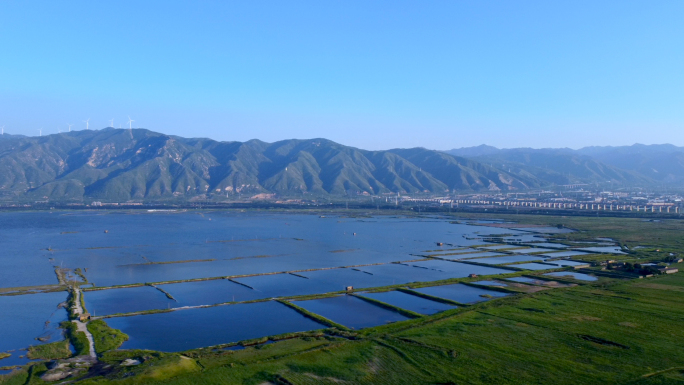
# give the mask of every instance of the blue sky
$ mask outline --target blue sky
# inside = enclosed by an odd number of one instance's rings
[[[420,146],[439,149],[486,144],[502,147],[571,147],[663,143],[684,144],[684,1],[260,1],[232,1],[0,2],[0,124],[9,133],[36,135],[42,126],[44,135],[67,129],[67,122],[82,130],[88,117],[91,128],[107,127],[112,117],[117,128],[131,115],[135,126],[176,135],[210,137],[218,140],[281,139],[323,137],[349,145],[370,149]]]

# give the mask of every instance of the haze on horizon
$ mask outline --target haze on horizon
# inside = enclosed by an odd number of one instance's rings
[[[485,144],[500,147],[569,147],[669,143],[684,147],[684,72],[684,25],[680,21],[684,3],[677,1],[601,3],[587,1],[559,2],[529,1],[502,3],[436,1],[428,3],[397,1],[342,3],[253,1],[248,3],[121,2],[95,3],[81,1],[67,3],[37,3],[3,2],[0,6],[0,80],[0,123],[7,133],[37,136],[39,127],[47,134],[85,127],[84,119],[90,118],[90,128],[103,128],[114,118],[114,127],[125,127],[128,115],[135,120],[133,126],[181,136],[243,141],[255,138],[270,142],[284,139],[323,137],[347,145],[373,150],[419,146],[443,150]]]

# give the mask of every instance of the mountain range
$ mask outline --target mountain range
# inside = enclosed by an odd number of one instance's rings
[[[86,200],[117,201],[189,200],[200,199],[227,200],[239,197],[321,197],[387,194],[447,194],[453,191],[513,191],[575,183],[613,183],[621,185],[647,185],[655,183],[680,183],[684,181],[683,149],[674,146],[591,147],[580,150],[560,149],[519,149],[503,150],[485,146],[457,149],[445,152],[420,148],[368,151],[336,143],[326,139],[286,140],[271,143],[255,140],[244,142],[221,142],[204,138],[184,138],[141,129],[107,129],[79,131],[36,137],[0,135],[0,200],[43,200],[77,202]]]
[[[482,163],[436,151],[419,148],[382,151],[367,151],[339,144],[325,139],[287,140],[271,143],[254,140],[243,142],[220,142],[209,139],[171,136],[143,129],[118,129],[108,128],[56,134],[38,137],[4,136],[0,141],[0,195],[6,200],[15,199],[81,201],[85,199],[109,201],[172,199],[222,199],[272,193],[281,196],[332,196],[393,193],[413,194],[426,192],[444,194],[452,190],[517,190],[540,186],[535,178],[519,177]]]
[[[637,186],[684,186],[684,147],[678,147],[670,144],[656,145],[635,144],[631,146],[623,146],[587,147],[576,150],[567,148],[547,149],[516,148],[512,149],[500,149],[485,145],[455,149],[446,152],[455,156],[461,156],[499,168],[504,169],[517,176],[535,176],[547,182],[558,185],[582,183],[612,183]]]

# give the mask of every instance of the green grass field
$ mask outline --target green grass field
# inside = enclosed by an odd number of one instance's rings
[[[71,351],[69,347],[69,340],[60,341],[47,344],[32,346],[28,349],[27,357],[33,359],[56,359],[67,358],[71,356]]]
[[[107,351],[116,349],[121,346],[127,340],[129,336],[117,329],[110,328],[103,320],[95,320],[89,322],[87,325],[87,329],[92,333],[95,344],[95,348],[97,355]]]
[[[345,338],[334,336],[296,338],[236,351],[200,349],[182,354],[163,354],[141,351],[114,351],[103,355],[103,361],[115,364],[129,357],[143,358],[144,363],[137,367],[116,370],[106,375],[85,380],[79,383],[164,384],[288,384],[414,384],[418,383],[517,384],[576,384],[580,383],[645,384],[684,383],[684,273],[647,279],[603,281],[599,284],[556,289],[501,299],[466,309],[360,331]]]

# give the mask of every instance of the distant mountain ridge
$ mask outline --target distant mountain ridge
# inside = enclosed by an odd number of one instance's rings
[[[449,150],[445,152],[457,156],[467,156],[474,160],[492,165],[504,169],[510,168],[514,175],[530,175],[559,184],[564,184],[582,181],[589,183],[610,181],[621,183],[639,185],[668,184],[678,186],[684,185],[684,147],[678,147],[670,144],[656,145],[635,144],[631,146],[596,146],[573,150],[568,148],[548,149],[517,148],[511,149],[499,149],[489,146],[479,146]]]
[[[566,149],[499,149],[485,145],[442,152],[421,148],[368,151],[336,143],[326,139],[286,140],[270,143],[254,140],[243,142],[221,142],[205,138],[184,138],[141,129],[108,129],[77,131],[37,137],[6,135],[0,136],[0,200],[43,200],[80,202],[86,200],[117,201],[219,199],[225,200],[262,194],[277,197],[353,196],[360,194],[420,194],[445,195],[451,192],[512,191],[572,184],[610,184],[617,186],[684,185],[684,148],[670,145],[609,147],[589,147],[578,150]]]
[[[476,161],[423,148],[369,151],[342,145],[325,139],[287,140],[271,143],[254,140],[246,142],[220,142],[209,139],[172,136],[141,129],[109,129],[77,131],[38,137],[5,137],[0,142],[0,199],[19,199],[67,201],[98,200],[108,201],[224,198],[265,193],[283,196],[334,196],[358,194],[417,193],[445,194],[452,190],[466,191],[515,190],[538,187],[546,182],[530,176],[519,176]]]

